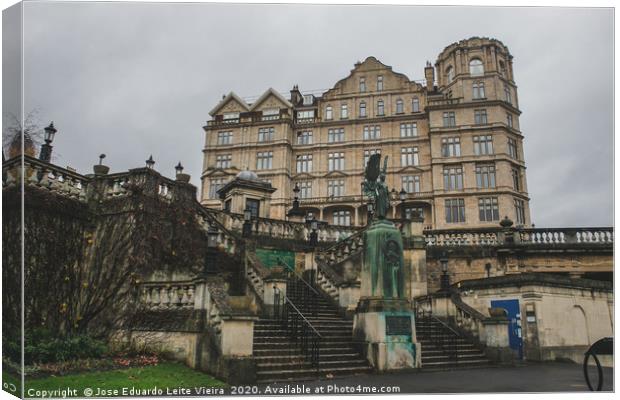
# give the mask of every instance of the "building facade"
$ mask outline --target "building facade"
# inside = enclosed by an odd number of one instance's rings
[[[271,199],[269,218],[284,219],[293,202],[294,186],[298,186],[301,207],[326,222],[337,225],[365,225],[367,217],[366,200],[361,193],[365,164],[371,154],[378,152],[389,157],[386,184],[395,189],[391,217],[397,219],[421,211],[426,228],[453,229],[477,227],[497,227],[501,218],[507,216],[518,225],[530,226],[530,217],[517,90],[513,74],[512,58],[506,46],[498,40],[475,37],[449,45],[439,55],[433,67],[429,62],[424,69],[425,83],[413,81],[372,57],[356,64],[350,74],[320,96],[304,95],[295,85],[287,98],[271,88],[250,105],[233,92],[223,98],[210,112],[211,118],[204,127],[205,137],[201,203],[209,207],[222,208],[222,203],[217,191],[244,169],[250,169],[277,189]],[[398,195],[402,188],[406,193],[404,201]]]

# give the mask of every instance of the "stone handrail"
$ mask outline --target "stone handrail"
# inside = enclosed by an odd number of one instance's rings
[[[534,229],[519,229],[519,242],[530,244],[562,244],[566,243],[599,244],[612,244],[614,235],[612,227],[597,227],[593,228],[558,228],[542,229],[538,228]]]
[[[246,278],[251,287],[257,296],[259,300],[264,302],[265,288],[265,280],[270,274],[270,270],[263,266],[254,254],[250,254],[250,252],[246,252]]]
[[[428,230],[424,231],[425,240],[428,246],[453,246],[476,245],[496,245],[500,243],[499,233],[501,229],[499,228],[495,228],[493,229],[463,230]]]
[[[295,222],[261,217],[252,220],[252,234],[286,239],[305,240],[309,240],[311,231],[305,222]],[[325,225],[319,225],[318,230],[318,241],[327,243],[334,242],[338,240],[355,234],[360,228],[352,227]],[[236,232],[242,232],[244,221],[243,215],[207,208],[203,208],[220,222],[224,226],[231,231]]]
[[[612,227],[586,227],[584,228],[512,228],[508,229],[496,228],[489,228],[454,230],[424,230],[426,245],[431,246],[498,246],[507,244],[522,245],[547,245],[578,244],[613,245],[614,235]],[[508,238],[513,238],[509,243]]]
[[[224,249],[229,254],[234,254],[238,248],[238,245],[242,239],[235,233],[226,228],[227,227],[211,214],[209,210],[200,205],[198,208],[197,218],[200,225],[207,233],[212,226],[216,228],[218,233],[217,240],[218,245]]]
[[[319,252],[317,259],[325,263],[330,265],[338,263],[361,251],[362,251],[364,243],[364,235],[365,229],[358,231],[352,235],[347,237],[324,249]]]
[[[455,313],[454,318],[456,326],[481,342],[481,335],[484,328],[483,322],[489,318],[472,307],[463,302],[458,291],[452,290],[450,294],[450,298],[455,308],[456,313]]]
[[[339,292],[339,286],[341,286],[344,281],[330,266],[325,264],[322,262],[317,260],[317,277],[316,282],[324,293],[328,294],[335,302],[337,305],[339,302],[340,295]]]
[[[441,292],[415,298],[415,305],[416,313],[420,313],[433,315],[450,323],[459,331],[465,335],[476,340],[480,343],[484,343],[485,339],[484,326],[484,322],[490,318],[467,304],[461,298],[459,293],[456,289],[451,288],[449,293]]]
[[[165,202],[172,202],[179,198],[193,198],[196,190],[193,186],[164,177],[155,171],[144,168],[138,168],[125,172],[102,175],[83,175],[71,170],[48,163],[29,156],[23,156],[24,171],[23,176],[25,185],[45,189],[51,192],[83,202],[87,202],[87,196],[91,196],[89,187],[93,187],[107,199],[130,195],[130,186],[144,186],[150,188],[151,192],[146,194],[156,195]],[[22,157],[16,157],[3,163],[3,189],[18,185],[22,177]]]
[[[24,180],[24,185],[38,187],[68,197],[76,199],[80,201],[84,201],[86,197],[86,192],[89,182],[88,178],[73,171],[50,164],[25,155],[23,161],[24,168],[22,173],[22,157],[16,157],[3,163],[3,189],[15,186],[20,186],[22,177]]]
[[[180,309],[190,309],[194,308],[195,302],[195,296],[196,286],[193,281],[180,281],[178,282],[145,282],[140,285],[140,302],[146,309],[151,310]]]

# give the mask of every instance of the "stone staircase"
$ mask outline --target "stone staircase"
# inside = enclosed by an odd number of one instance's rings
[[[415,323],[416,327],[417,339],[421,344],[421,358],[422,368],[426,370],[431,369],[442,369],[465,368],[488,366],[490,361],[481,350],[470,341],[465,338],[458,336],[455,332],[448,329],[440,322],[432,318],[418,318]],[[443,348],[437,344],[438,339],[452,344]],[[456,348],[456,357],[453,353]]]
[[[319,364],[318,369],[305,359],[298,346],[287,334],[277,319],[262,318],[255,323],[254,334],[254,356],[257,364],[257,383],[269,383],[278,381],[315,379],[332,375],[348,375],[371,372],[372,370],[367,361],[358,351],[352,339],[352,321],[340,317],[336,308],[323,298],[319,298],[317,302],[317,311],[316,316],[312,316],[308,304],[296,304],[304,315],[318,331],[322,337],[319,343]]]

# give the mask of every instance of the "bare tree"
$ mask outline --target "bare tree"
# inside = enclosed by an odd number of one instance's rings
[[[3,149],[6,151],[10,145],[14,137],[19,136],[23,134],[30,138],[36,149],[43,143],[43,132],[42,125],[39,118],[39,109],[34,109],[25,115],[23,122],[19,117],[12,113],[5,113],[2,136]]]

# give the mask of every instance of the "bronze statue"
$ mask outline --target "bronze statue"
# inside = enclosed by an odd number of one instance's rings
[[[390,196],[388,188],[385,182],[387,171],[387,166],[388,156],[385,157],[384,162],[383,171],[380,167],[381,154],[373,154],[370,157],[365,169],[365,180],[363,186],[363,193],[370,199],[375,208],[375,216],[379,219],[385,219],[390,206]]]

